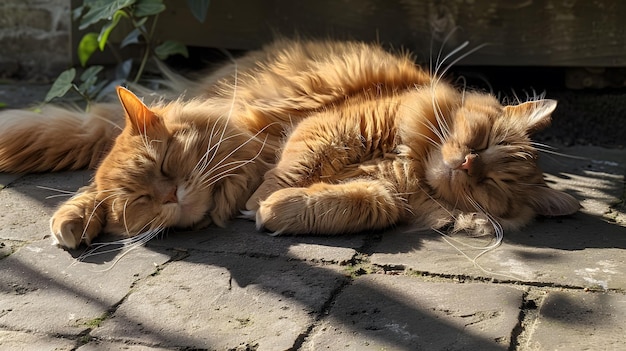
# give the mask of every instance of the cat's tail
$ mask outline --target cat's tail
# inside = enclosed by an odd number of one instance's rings
[[[23,110],[9,110],[0,112],[0,172],[39,172],[63,170],[72,170],[97,166],[100,160],[112,145],[115,137],[120,133],[123,126],[124,117],[121,107],[118,103],[103,103],[91,105],[89,112],[49,105],[43,106],[39,111]]]

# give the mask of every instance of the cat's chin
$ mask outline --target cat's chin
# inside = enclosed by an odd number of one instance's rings
[[[180,202],[182,203],[175,204],[177,208],[173,208],[172,218],[176,219],[173,225],[179,227],[187,228],[187,227],[191,228],[196,227],[198,223],[202,222],[208,209],[207,209],[199,204],[191,202]]]

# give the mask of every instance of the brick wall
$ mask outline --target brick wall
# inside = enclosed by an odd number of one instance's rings
[[[71,65],[70,35],[71,31],[71,0],[0,0],[0,78],[45,80],[56,77],[63,70]]]

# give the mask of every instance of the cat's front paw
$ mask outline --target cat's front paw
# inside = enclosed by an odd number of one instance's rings
[[[455,220],[454,225],[453,231],[458,232],[463,231],[470,235],[475,236],[480,236],[493,235],[495,232],[495,224],[490,220],[488,216],[482,213],[477,213],[464,213],[458,214]]]
[[[305,220],[307,209],[308,211],[306,188],[288,188],[274,192],[264,200],[260,202],[258,210],[256,212],[256,226],[258,230],[267,230],[273,235],[279,235],[284,233],[295,234],[300,234],[307,231]]]
[[[102,229],[102,224],[101,219],[94,214],[88,215],[84,209],[74,204],[64,204],[53,215],[50,222],[50,228],[54,238],[54,243],[66,248],[75,249],[82,243],[90,245],[92,241],[99,233]]]
[[[283,189],[275,181],[267,180],[261,184],[249,198],[246,203],[246,211],[257,211],[260,206],[262,201],[266,200],[269,196],[278,190]]]

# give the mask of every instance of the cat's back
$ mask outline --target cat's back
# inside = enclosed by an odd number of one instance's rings
[[[293,125],[313,113],[355,96],[369,94],[373,91],[395,93],[431,83],[431,76],[414,63],[408,54],[387,52],[378,44],[324,40],[311,41],[282,39],[274,42],[257,51],[252,52],[236,60],[230,65],[207,77],[205,82],[210,94],[228,103],[237,113],[237,118],[254,130],[258,130],[270,126],[278,132],[286,126]]]

